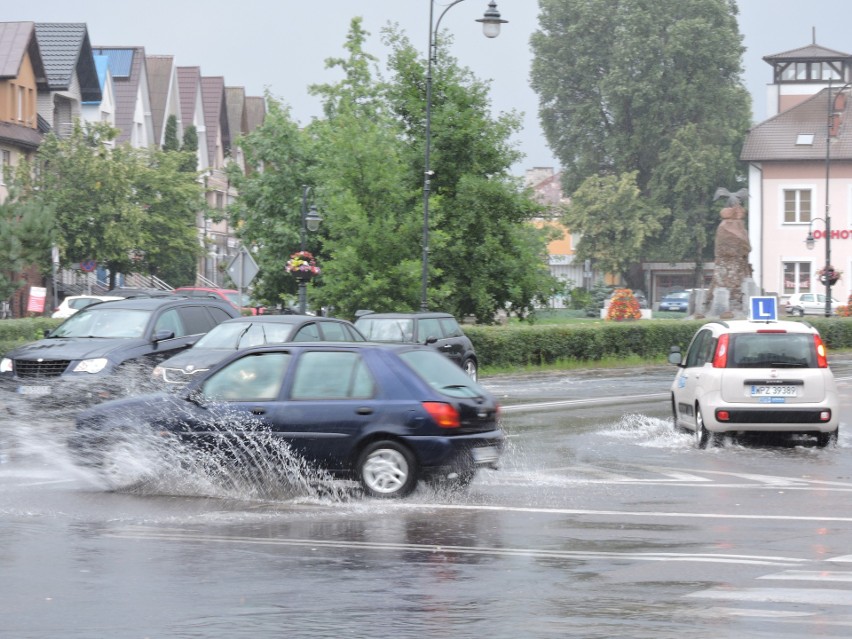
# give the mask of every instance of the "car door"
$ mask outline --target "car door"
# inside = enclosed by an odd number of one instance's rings
[[[814,314],[817,308],[818,304],[815,298],[815,295],[811,293],[807,293],[800,296],[800,304],[804,314]]]
[[[688,348],[684,361],[673,386],[675,405],[679,420],[694,428],[695,424],[695,403],[700,398],[702,375],[707,364],[712,362],[716,341],[710,329],[702,329],[696,335]]]
[[[463,354],[463,347],[459,340],[447,337],[444,333],[444,332],[439,318],[420,318],[418,321],[418,342],[425,343],[430,339],[435,338],[431,345],[460,366]]]
[[[304,350],[293,363],[293,373],[288,376],[283,393],[283,401],[275,403],[265,415],[275,434],[287,440],[296,452],[310,462],[331,470],[340,470],[348,467],[354,447],[371,424],[382,420],[383,406],[378,399],[379,389],[375,378],[358,351]]]

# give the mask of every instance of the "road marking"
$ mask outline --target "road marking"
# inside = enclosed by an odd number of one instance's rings
[[[637,402],[660,401],[667,399],[670,393],[655,393],[649,394],[626,396],[594,398],[563,400],[506,405],[501,405],[501,413],[508,413],[557,408],[562,408],[576,406],[594,406],[620,404]]]
[[[839,582],[852,582],[852,572],[846,571],[813,571],[787,570],[782,572],[758,577],[756,579],[773,580],[791,580],[814,581]],[[849,604],[852,605],[852,593],[849,597]]]
[[[764,588],[745,588],[736,590],[722,589],[711,589],[688,594],[684,597],[720,600],[728,600],[773,603],[800,603],[826,605],[852,606],[852,594],[849,590],[827,589]]]
[[[713,563],[722,564],[784,566],[799,564],[807,560],[787,557],[694,553],[661,553],[545,550],[530,548],[509,548],[377,542],[360,542],[341,540],[293,539],[208,535],[189,532],[168,532],[135,527],[107,533],[108,537],[116,538],[208,543],[225,543],[308,548],[315,551],[322,548],[382,551],[397,551],[468,555],[482,555],[506,557],[526,557],[580,561],[614,559],[620,560]]]

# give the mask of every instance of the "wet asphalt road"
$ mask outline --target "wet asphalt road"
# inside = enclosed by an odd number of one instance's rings
[[[721,449],[695,450],[690,436],[672,430],[666,391],[675,371],[667,368],[493,378],[482,380],[504,403],[503,422],[511,441],[501,471],[482,471],[466,495],[447,495],[421,488],[407,501],[364,500],[343,485],[327,491],[272,491],[261,485],[223,488],[186,474],[160,475],[157,481],[116,492],[69,462],[60,441],[67,424],[33,413],[4,419],[0,484],[0,637],[35,639],[91,637],[634,637],[662,639],[688,637],[849,637],[852,633],[852,437],[850,369],[841,361],[833,365],[845,397],[839,447],[820,451],[806,442],[728,442]],[[145,463],[130,454],[128,466]]]

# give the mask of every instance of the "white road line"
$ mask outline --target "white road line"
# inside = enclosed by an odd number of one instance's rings
[[[608,397],[602,397],[581,399],[559,400],[507,405],[501,405],[501,413],[508,413],[557,408],[562,408],[576,406],[593,406],[665,400],[669,397],[669,393],[656,393],[652,394],[648,394],[628,396]]]
[[[845,555],[843,556],[835,557],[827,560],[827,561],[845,563],[852,563],[852,555]]]
[[[825,522],[837,522],[852,523],[852,517],[815,516],[793,515],[769,515],[718,513],[692,513],[682,512],[597,510],[527,507],[439,504],[409,504],[400,504],[400,508],[424,510],[456,510],[531,513],[549,515],[571,515],[580,516],[678,518],[757,520],[780,521]]]
[[[849,590],[827,589],[760,588],[731,589],[711,589],[684,595],[688,598],[695,598],[719,600],[776,603],[799,603],[827,605],[852,606],[852,594]]]
[[[641,561],[714,563],[744,565],[770,565],[785,566],[799,564],[807,560],[787,557],[693,553],[634,553],[543,550],[531,548],[512,548],[373,542],[359,542],[339,540],[260,538],[237,536],[222,536],[191,533],[160,532],[156,530],[145,530],[135,527],[127,530],[107,533],[108,537],[117,538],[209,543],[225,543],[309,548],[314,551],[323,548],[383,551],[397,551],[513,557],[528,557],[582,561],[611,559]]]
[[[813,571],[787,570],[782,572],[758,577],[756,579],[769,580],[792,580],[813,581],[836,582],[852,582],[852,572],[846,571]],[[852,593],[850,593],[849,598],[850,605],[852,605]]]

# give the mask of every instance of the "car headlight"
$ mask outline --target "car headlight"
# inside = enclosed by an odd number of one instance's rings
[[[108,359],[104,358],[95,358],[93,359],[83,360],[78,363],[73,370],[73,372],[99,373],[108,365]]]
[[[5,358],[0,359],[0,373],[11,373],[14,369],[13,365],[13,361],[9,358]]]

